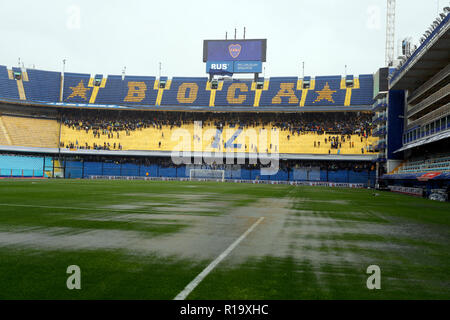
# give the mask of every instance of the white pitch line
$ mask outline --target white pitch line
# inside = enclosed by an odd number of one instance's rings
[[[260,217],[249,229],[236,240],[223,252],[212,262],[193,280],[173,299],[175,300],[184,300],[216,266],[231,253],[232,250],[243,240],[264,220],[264,217]]]

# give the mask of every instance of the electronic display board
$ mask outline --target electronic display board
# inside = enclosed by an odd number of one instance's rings
[[[255,39],[251,40],[204,40],[203,55],[203,62],[212,61],[255,61],[266,62],[267,39]]]

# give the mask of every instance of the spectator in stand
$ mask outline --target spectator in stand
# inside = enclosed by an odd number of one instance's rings
[[[298,113],[294,114],[288,113],[259,114],[257,119],[253,113],[240,113],[236,114],[222,113],[164,112],[123,111],[89,110],[64,110],[62,117],[65,126],[78,130],[84,130],[88,133],[92,132],[94,138],[100,139],[104,137],[120,139],[120,132],[124,130],[126,135],[130,136],[132,131],[140,130],[151,127],[162,129],[164,125],[173,128],[180,127],[185,124],[191,124],[195,121],[201,121],[206,125],[212,125],[220,129],[230,125],[236,128],[254,128],[259,126],[287,132],[288,142],[292,136],[313,132],[319,135],[326,133],[335,135],[330,139],[324,138],[325,145],[330,141],[331,148],[335,149],[339,147],[339,143],[351,140],[351,134],[359,134],[362,143],[372,129],[371,113]],[[104,144],[93,147],[98,149],[109,148]],[[66,146],[73,147],[77,143],[67,142]],[[320,143],[315,140],[315,147],[320,147]],[[115,145],[120,149],[123,145]],[[163,131],[160,136],[164,139]],[[353,141],[350,147],[354,148]]]

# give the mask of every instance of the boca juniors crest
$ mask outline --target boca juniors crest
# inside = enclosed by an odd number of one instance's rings
[[[240,55],[241,51],[242,48],[240,44],[230,44],[228,47],[231,57],[235,59],[236,58]]]

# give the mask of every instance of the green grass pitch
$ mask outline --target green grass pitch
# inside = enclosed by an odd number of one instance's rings
[[[189,295],[188,299],[450,299],[450,205],[402,195],[362,189],[354,189],[225,183],[61,180],[0,180],[0,299],[172,299],[206,267],[260,218],[265,218]],[[66,285],[68,265],[78,265],[81,270],[81,290],[69,290]],[[381,290],[369,290],[366,285],[367,269],[372,264],[381,268]]]

